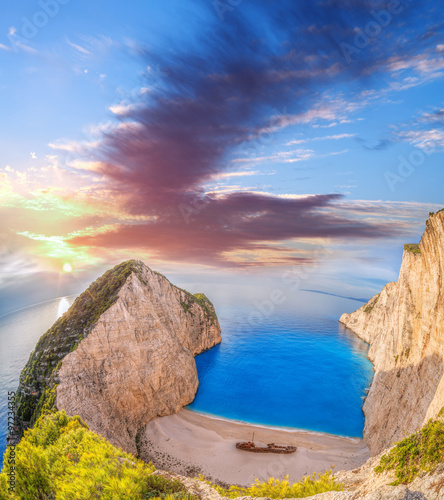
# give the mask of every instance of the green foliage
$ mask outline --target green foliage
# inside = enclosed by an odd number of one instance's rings
[[[191,315],[191,316],[195,316],[194,315],[191,310],[192,304],[181,301],[180,303],[185,313],[187,313]]]
[[[187,492],[184,486],[177,480],[169,480],[162,476],[158,475],[152,475],[147,478],[146,484],[148,485],[150,491],[146,498],[163,498],[167,496],[174,498],[186,496]]]
[[[421,254],[421,250],[419,244],[405,244],[403,249],[414,254]]]
[[[89,288],[77,298],[68,311],[41,337],[21,374],[16,400],[18,418],[23,422],[24,426],[33,425],[43,411],[50,410],[54,407],[58,372],[61,366],[61,360],[70,352],[76,349],[81,340],[89,333],[101,315],[117,301],[119,291],[130,274],[138,271],[139,262],[131,260],[124,262],[110,270],[91,284]]]
[[[444,407],[440,413],[437,420],[430,420],[422,429],[399,442],[385,455],[382,456],[379,465],[375,468],[375,472],[380,473],[387,471],[394,471],[397,480],[392,485],[405,484],[411,482],[422,472],[428,472],[433,470],[440,463],[444,460],[444,424],[442,420],[444,416]]]
[[[107,310],[117,301],[119,292],[129,276],[134,272],[146,286],[147,284],[141,273],[142,262],[130,260],[120,264],[107,272],[90,285],[88,289],[78,297],[68,311],[41,337],[20,376],[20,382],[16,397],[17,415],[24,428],[33,425],[42,413],[53,410],[56,397],[56,390],[58,383],[58,374],[63,358],[70,352],[74,351],[78,345],[91,331],[102,314]],[[186,291],[180,289],[183,293],[181,304],[186,313],[193,314],[191,310],[194,304],[198,304],[203,310],[207,318],[213,322],[218,321],[212,304],[204,294],[193,295]],[[161,274],[154,272],[158,276],[166,280]]]
[[[175,500],[191,499],[181,482],[168,480],[160,476],[153,476],[154,467],[113,446],[103,438],[89,430],[86,424],[78,417],[68,417],[65,412],[57,412],[40,417],[33,429],[27,430],[21,441],[16,447],[16,487],[15,492],[8,493],[6,486],[9,449],[5,455],[4,468],[0,475],[0,500],[32,500],[41,499],[64,500],[138,500],[154,498],[167,498],[172,494]]]
[[[368,305],[364,308],[364,312],[367,313],[371,313],[371,312],[379,300],[380,294],[377,294],[372,301],[369,301]]]
[[[218,319],[217,318],[214,307],[211,301],[207,298],[205,294],[201,293],[197,293],[193,295],[193,296],[204,311],[205,314],[207,318],[214,322]]]
[[[303,498],[329,491],[342,491],[344,488],[343,484],[337,483],[332,475],[332,471],[330,470],[316,476],[314,472],[312,476],[306,476],[296,483],[290,484],[287,475],[283,481],[271,477],[267,482],[261,482],[257,478],[254,484],[248,487],[231,486],[228,490],[217,485],[210,485],[214,488],[224,497],[232,498],[248,496],[251,497],[265,497],[273,499],[296,498]],[[203,480],[202,476],[198,477]]]
[[[202,293],[197,293],[193,295],[185,290],[175,287],[184,293],[184,295],[180,303],[185,313],[187,313],[193,316],[192,309],[193,305],[195,304],[199,305],[202,309],[206,318],[214,324],[217,320],[217,316],[213,305],[211,301]]]
[[[429,212],[429,218],[435,215],[435,212]],[[440,213],[444,211],[444,208],[436,212],[436,214]]]

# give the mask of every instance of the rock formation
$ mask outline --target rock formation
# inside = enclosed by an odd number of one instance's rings
[[[154,417],[172,414],[193,401],[198,387],[198,379],[194,356],[221,342],[220,328],[212,303],[202,294],[193,295],[172,285],[166,278],[136,260],[120,264],[97,280],[75,302],[68,312],[41,338],[22,373],[18,393],[18,414],[25,426],[34,423],[42,409],[54,405],[72,415],[80,415],[94,431],[98,432],[115,444],[132,453],[137,453],[137,433]]]
[[[352,314],[344,314],[340,321],[370,345],[369,356],[375,367],[375,376],[364,404],[365,422],[364,437],[373,456],[410,433],[416,431],[430,418],[435,417],[444,405],[444,379],[443,375],[444,339],[444,210],[430,216],[424,234],[419,245],[405,245],[402,265],[398,282],[387,284],[381,293],[372,298],[368,303]]]

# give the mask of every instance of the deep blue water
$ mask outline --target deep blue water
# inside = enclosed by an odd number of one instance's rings
[[[369,385],[373,374],[373,367],[366,357],[368,346],[340,327],[336,320],[330,319],[295,317],[290,315],[265,321],[247,334],[238,331],[237,325],[225,320],[221,324],[224,334],[223,343],[200,355],[196,359],[200,383],[196,399],[188,408],[192,410],[247,422],[275,426],[296,428],[361,438],[365,419],[361,409],[366,389]]]
[[[361,306],[362,302],[321,294],[300,291],[287,294],[285,303],[268,310],[264,300],[268,303],[269,291],[262,287],[181,283],[183,287],[195,292],[204,290],[214,303],[222,328],[223,343],[196,357],[200,386],[195,400],[189,409],[231,419],[273,426],[297,428],[356,437],[362,437],[364,418],[361,409],[365,392],[371,381],[373,367],[366,358],[368,346],[351,333],[340,327],[337,320],[342,312],[350,312]],[[7,393],[17,389],[20,372],[41,335],[50,327],[60,314],[59,308],[62,301],[66,306],[66,299],[56,299],[7,315],[0,318],[0,457],[5,451],[7,426]]]

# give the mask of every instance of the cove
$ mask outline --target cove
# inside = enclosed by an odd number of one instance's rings
[[[367,358],[368,346],[352,333],[339,325],[335,315],[324,317],[322,313],[305,315],[302,309],[278,314],[263,320],[260,324],[239,329],[239,321],[233,321],[234,315],[223,314],[220,318],[223,340],[221,344],[196,357],[200,385],[195,400],[186,408],[197,412],[249,423],[278,427],[285,427],[352,437],[362,437],[364,422],[362,404],[373,375],[373,366]],[[346,300],[321,296],[316,298],[319,304],[334,300],[341,307],[356,308],[356,304],[342,304]],[[237,317],[246,315],[248,311],[238,311]]]

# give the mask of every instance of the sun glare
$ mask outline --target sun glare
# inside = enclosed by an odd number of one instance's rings
[[[63,266],[63,272],[67,273],[71,273],[73,270],[73,269],[71,265],[72,264],[66,263]]]

